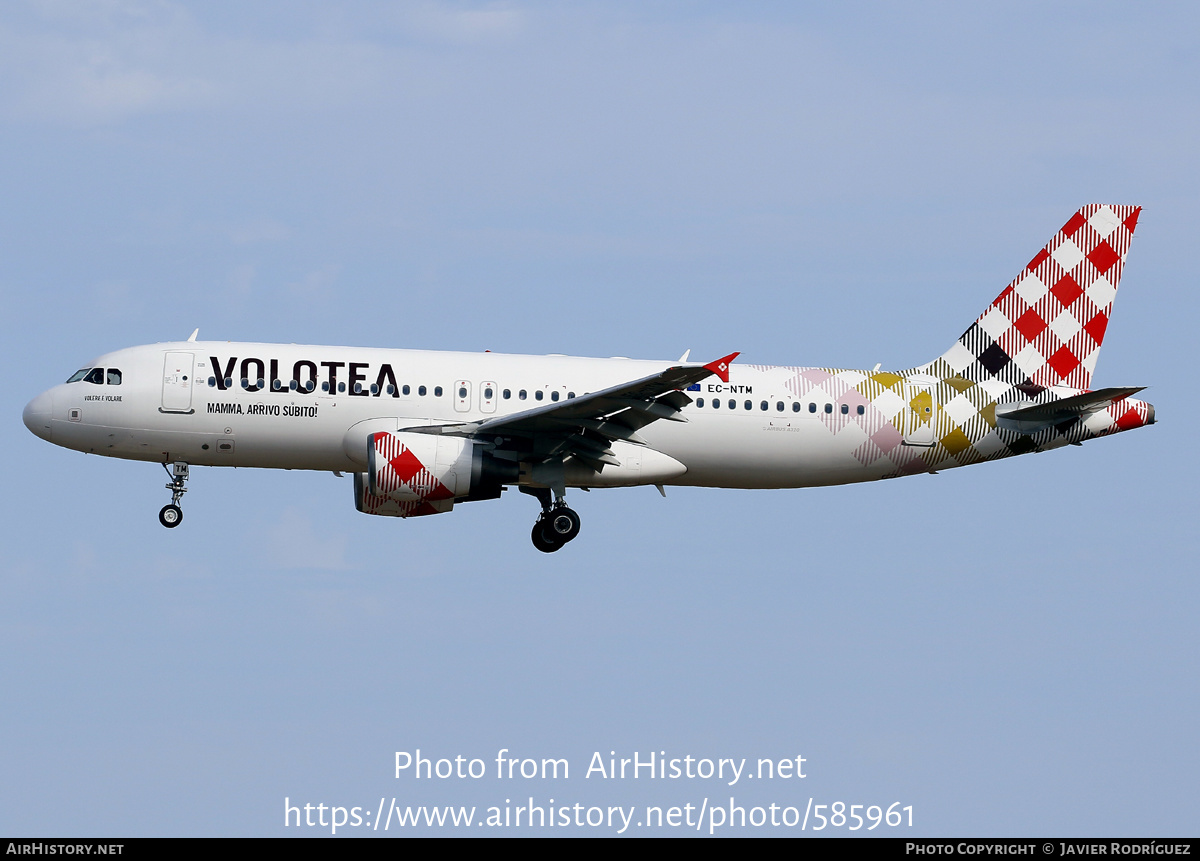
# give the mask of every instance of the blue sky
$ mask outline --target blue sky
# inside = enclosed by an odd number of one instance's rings
[[[568,759],[581,776],[516,791],[587,804],[681,804],[736,794],[739,802],[913,804],[916,835],[1163,835],[1194,827],[1198,759],[1195,406],[1189,369],[1199,304],[1191,287],[1198,192],[1196,14],[1188,5],[1043,4],[824,7],[765,4],[209,4],[116,1],[9,3],[0,13],[0,341],[10,373],[0,617],[1,830],[42,835],[283,835],[283,797],[342,805],[502,803],[510,789],[492,780],[420,785],[391,776],[397,749],[492,759],[499,748]],[[18,421],[24,403],[100,353],[200,332],[203,338],[657,358],[741,354],[750,362],[904,368],[939,355],[1078,207],[1095,201],[1144,205],[1095,384],[1149,386],[1159,425],[1071,450],[868,486],[773,492],[629,489],[574,495],[585,531],[567,550],[544,558],[528,545],[535,503],[514,493],[443,516],[396,523],[354,512],[349,482],[324,474],[198,470],[186,499],[187,523],[169,532],[154,521],[167,496],[159,466],[89,458],[38,441]],[[803,784],[736,787],[582,779],[592,752],[807,758]]]

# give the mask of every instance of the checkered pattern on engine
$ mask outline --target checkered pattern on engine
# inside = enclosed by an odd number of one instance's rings
[[[367,513],[402,517],[421,516],[449,511],[453,505],[453,494],[422,462],[413,450],[392,434],[381,432],[372,437],[374,452],[374,489],[379,493],[373,494],[368,488],[364,491],[363,508]]]

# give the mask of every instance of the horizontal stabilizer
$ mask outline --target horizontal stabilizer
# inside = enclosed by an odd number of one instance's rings
[[[1097,390],[1041,404],[1030,404],[1023,402],[1001,405],[996,408],[997,419],[1033,424],[1052,424],[1107,408],[1111,405],[1143,390],[1144,387],[1112,387]]]

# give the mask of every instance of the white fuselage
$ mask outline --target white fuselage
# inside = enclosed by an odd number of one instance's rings
[[[23,420],[35,434],[67,448],[108,456],[176,464],[367,472],[372,437],[423,428],[469,436],[481,447],[514,464],[498,483],[534,488],[593,487],[664,484],[742,488],[785,488],[858,482],[940,470],[1089,440],[1154,422],[1153,406],[1129,397],[1103,399],[1065,419],[1019,423],[1004,417],[1024,403],[1050,403],[1080,394],[1077,389],[1022,387],[997,379],[929,375],[927,366],[897,373],[745,364],[723,365],[720,374],[707,365],[637,360],[225,342],[175,342],[125,349],[98,358],[83,378],[51,388],[28,404]],[[568,458],[557,473],[550,469],[563,436],[543,435],[550,448],[503,453],[512,444],[502,429],[490,438],[488,420],[568,405],[572,399],[685,367],[704,370],[702,381],[689,387],[674,418],[637,426],[635,441],[612,440],[605,465],[582,466]]]
[[[222,342],[176,342],[124,349],[98,358],[92,365],[121,371],[120,385],[77,382],[56,386],[31,403],[29,410],[46,415],[46,438],[63,447],[120,458],[202,465],[347,471],[362,470],[354,440],[372,430],[482,420],[519,412],[658,372],[672,363],[638,360]],[[829,433],[829,403],[836,419],[842,406],[836,396],[802,397],[787,389],[795,368],[733,365],[728,384],[713,376],[688,394],[696,402],[683,410],[688,422],[657,421],[639,431],[647,446],[686,465],[686,474],[660,483],[745,488],[782,488],[871,480],[891,472],[889,465],[865,465],[852,455],[859,438]],[[171,358],[191,368],[166,367]],[[272,367],[277,375],[279,390],[272,390]],[[362,434],[350,433],[362,422]]]

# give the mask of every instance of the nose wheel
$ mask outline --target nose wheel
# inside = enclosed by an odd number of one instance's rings
[[[169,469],[166,464],[162,464],[171,480],[165,487],[172,492],[172,502],[161,509],[159,513],[159,521],[164,527],[173,528],[179,525],[183,519],[183,514],[180,504],[183,494],[187,492],[185,485],[189,477],[189,464],[177,460]]]
[[[160,522],[164,527],[173,528],[182,522],[183,516],[182,510],[179,506],[172,504],[168,504],[161,509],[159,513],[159,518]]]

